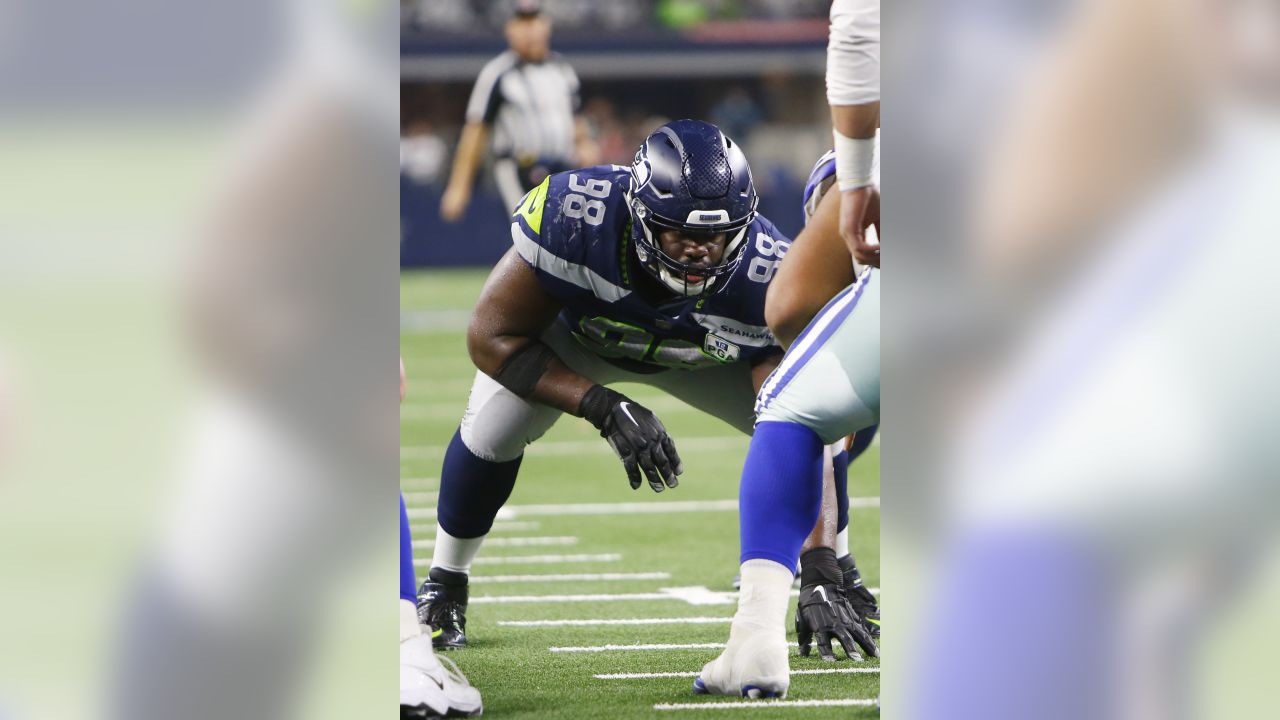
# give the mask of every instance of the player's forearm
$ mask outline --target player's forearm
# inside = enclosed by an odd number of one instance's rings
[[[768,287],[765,308],[766,322],[775,339],[785,348],[789,347],[828,301],[856,279],[849,257],[849,250],[840,234],[839,219],[841,195],[833,190],[824,194],[811,218],[792,244]]]
[[[450,186],[470,189],[481,161],[488,132],[486,126],[481,123],[468,123],[463,130],[455,157],[450,179]]]
[[[539,381],[529,399],[554,407],[576,416],[581,416],[581,405],[584,396],[596,383],[570,369],[557,357],[549,365],[547,370]]]
[[[582,398],[595,383],[570,369],[551,349],[534,337],[515,335],[473,335],[468,337],[468,349],[476,367],[516,394],[530,401],[551,406],[577,416]]]
[[[865,188],[872,183],[877,148],[875,137],[879,122],[879,101],[856,105],[831,105],[838,190],[842,192]]]
[[[880,123],[880,101],[856,105],[837,105],[831,106],[831,115],[833,128],[838,132],[847,137],[857,139],[869,139],[874,138]]]

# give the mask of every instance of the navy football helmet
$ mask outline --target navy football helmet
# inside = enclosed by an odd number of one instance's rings
[[[633,235],[637,256],[642,267],[673,292],[688,296],[706,294],[720,277],[731,275],[741,259],[747,229],[755,217],[758,200],[748,163],[740,147],[710,123],[686,119],[674,121],[660,127],[649,136],[637,152],[632,167],[632,182],[627,201],[633,217]],[[709,267],[689,266],[663,252],[656,235],[667,228],[693,234],[727,233],[727,241],[720,263]]]

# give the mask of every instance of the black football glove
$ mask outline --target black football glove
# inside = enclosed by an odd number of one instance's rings
[[[879,650],[857,614],[853,609],[844,593],[841,573],[833,551],[829,548],[817,548],[802,555],[802,583],[795,622],[801,656],[809,656],[815,634],[820,657],[826,661],[837,661],[832,644],[833,638],[839,641],[849,659],[857,661],[862,659],[859,647],[870,657],[879,657]]]
[[[838,563],[843,574],[843,587],[853,609],[861,619],[864,627],[873,638],[878,638],[880,634],[880,613],[876,598],[864,585],[859,571],[851,554],[838,559]]]
[[[641,469],[654,492],[661,492],[667,487],[675,488],[678,484],[677,476],[683,472],[683,466],[672,440],[662,424],[652,412],[621,394],[600,385],[595,385],[584,396],[579,407],[579,414],[593,424],[613,448],[623,463],[633,490],[641,486]]]

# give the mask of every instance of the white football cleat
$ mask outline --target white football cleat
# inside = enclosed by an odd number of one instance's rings
[[[769,629],[749,624],[735,622],[732,626],[729,640],[720,657],[706,664],[694,682],[694,693],[739,696],[753,699],[764,698],[785,698],[789,687],[789,651],[783,627]]]
[[[434,653],[430,633],[423,633],[401,641],[400,655],[400,701],[402,718],[463,717],[478,717],[483,710],[479,691],[472,687],[453,662]]]

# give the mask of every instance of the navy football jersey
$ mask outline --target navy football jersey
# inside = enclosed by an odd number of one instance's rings
[[[625,199],[631,180],[630,167],[607,165],[554,174],[525,196],[512,218],[512,238],[519,255],[534,268],[544,290],[565,305],[558,319],[592,352],[628,369],[648,373],[665,368],[695,368],[733,362],[754,362],[782,351],[767,327],[764,316],[766,289],[791,241],[759,214],[748,228],[742,259],[731,275],[719,278],[706,298],[675,296],[657,307],[636,292],[636,274],[646,271],[631,262],[631,215]]]

